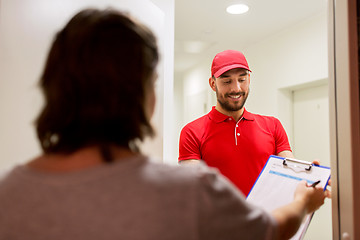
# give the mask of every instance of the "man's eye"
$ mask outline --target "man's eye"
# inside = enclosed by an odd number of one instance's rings
[[[222,83],[227,84],[228,84],[232,81],[225,81]]]

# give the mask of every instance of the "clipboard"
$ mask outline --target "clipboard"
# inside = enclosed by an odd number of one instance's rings
[[[246,199],[249,202],[260,207],[269,212],[270,212],[277,208],[287,204],[293,201],[295,190],[301,180],[305,180],[310,185],[319,180],[320,180],[319,185],[326,189],[330,176],[330,167],[315,165],[310,162],[289,158],[284,158],[277,156],[271,155],[257,179]],[[306,215],[298,231],[291,239],[294,240],[299,240],[303,239],[314,213]]]

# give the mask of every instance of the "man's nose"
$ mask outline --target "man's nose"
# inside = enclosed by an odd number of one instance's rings
[[[232,84],[232,91],[236,92],[240,92],[242,90],[241,85],[241,83],[237,81],[234,81],[234,84]]]

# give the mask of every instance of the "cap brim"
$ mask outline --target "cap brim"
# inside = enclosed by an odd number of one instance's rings
[[[218,71],[214,73],[214,77],[217,78],[227,71],[232,70],[230,69],[241,68],[251,71],[250,72],[252,71],[246,66],[241,64],[231,64],[233,65],[224,66],[224,67],[219,69]]]

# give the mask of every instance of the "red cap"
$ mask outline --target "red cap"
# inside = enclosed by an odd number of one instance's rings
[[[247,61],[245,57],[241,52],[234,50],[225,50],[225,51],[218,53],[214,58],[212,64],[211,70],[211,74],[217,78],[225,72],[235,68],[242,68],[246,69],[250,71]]]

